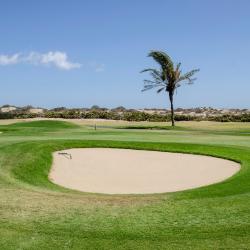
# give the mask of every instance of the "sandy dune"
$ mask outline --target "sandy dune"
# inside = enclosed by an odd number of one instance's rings
[[[136,150],[100,148],[88,148],[84,149],[71,149],[53,153],[53,163],[49,178],[55,183],[62,186],[73,189],[88,192],[114,194],[134,194],[171,192],[189,189],[207,185],[219,182],[233,175],[240,169],[240,165],[231,161],[212,157],[187,154],[160,152]],[[66,154],[60,153],[67,153],[71,155],[72,159]]]

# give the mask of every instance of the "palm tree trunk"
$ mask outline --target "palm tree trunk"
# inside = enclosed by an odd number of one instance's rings
[[[174,113],[173,98],[173,93],[171,92],[169,92],[169,96],[171,107],[171,120],[173,128],[175,125],[174,117]]]

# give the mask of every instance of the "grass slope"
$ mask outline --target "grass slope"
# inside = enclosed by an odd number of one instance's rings
[[[165,130],[119,129],[102,127],[96,131],[84,125],[79,126],[57,121],[41,121],[1,126],[0,131],[4,132],[0,137],[0,249],[250,249],[250,136],[241,136],[242,128],[222,129],[220,124],[220,129],[195,128],[181,125],[175,130]],[[84,193],[57,186],[48,180],[48,174],[52,160],[51,152],[74,147],[107,147],[140,149],[191,153],[210,155],[230,159],[241,163],[242,167],[240,172],[231,178],[218,184],[182,192],[150,195],[105,195]]]

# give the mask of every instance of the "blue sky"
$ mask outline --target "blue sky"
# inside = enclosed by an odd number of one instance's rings
[[[250,52],[250,1],[246,0],[186,0],[169,1],[165,0],[129,0],[123,1],[113,0],[97,1],[77,0],[71,1],[61,0],[47,1],[9,0],[1,1],[0,16],[0,32],[1,36],[0,51],[0,105],[7,104],[13,104],[19,106],[28,105],[48,107],[64,106],[69,107],[88,107],[96,104],[100,106],[110,107],[123,106],[131,108],[155,107],[164,108],[169,108],[168,97],[164,93],[160,94],[150,91],[142,93],[143,81],[148,76],[138,73],[144,68],[157,66],[146,54],[153,49],[163,50],[170,54],[174,62],[182,62],[183,72],[197,67],[201,70],[197,75],[198,79],[193,86],[182,86],[175,97],[175,107],[194,107],[201,106],[250,108],[250,81],[248,76]]]

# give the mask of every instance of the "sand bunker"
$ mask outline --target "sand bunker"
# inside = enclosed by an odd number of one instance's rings
[[[213,157],[185,154],[150,151],[120,149],[100,148],[88,148],[84,149],[71,149],[53,153],[53,165],[49,176],[52,182],[65,187],[77,190],[88,192],[114,194],[132,194],[155,193],[171,192],[189,189],[203,186],[223,181],[233,175],[240,169],[240,165],[231,161]]]

